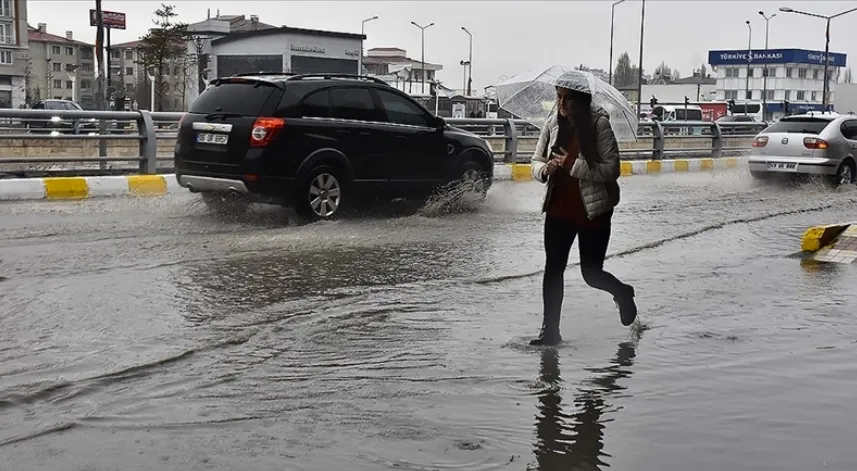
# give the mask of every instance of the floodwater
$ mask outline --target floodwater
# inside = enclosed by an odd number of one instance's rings
[[[191,194],[159,199],[0,204],[0,468],[14,470],[380,470],[561,470],[852,470],[856,468],[857,313],[857,267],[807,264],[792,256],[807,225],[854,220],[857,189],[828,190],[818,185],[758,185],[739,171],[722,174],[636,176],[622,180],[623,202],[616,214],[608,270],[637,288],[641,324],[625,329],[609,295],[585,287],[575,266],[568,268],[562,346],[543,350],[526,346],[540,324],[541,188],[537,183],[497,183],[479,211],[441,216],[398,213],[286,228],[281,210],[262,207],[233,218],[215,217]]]

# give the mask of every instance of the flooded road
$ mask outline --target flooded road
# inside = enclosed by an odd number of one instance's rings
[[[857,350],[857,266],[809,266],[792,257],[807,226],[856,219],[857,189],[828,190],[816,185],[759,185],[737,172],[624,178],[607,269],[636,287],[642,326],[624,329],[609,295],[585,287],[575,266],[568,268],[561,347],[541,350],[525,345],[540,327],[542,247],[541,186],[535,183],[498,183],[478,212],[440,216],[392,215],[284,228],[282,211],[263,207],[234,218],[216,218],[191,194],[153,200],[95,200],[77,203],[0,204],[0,460],[2,469],[51,470],[319,470],[567,469],[670,470],[853,470],[857,465],[856,433]]]

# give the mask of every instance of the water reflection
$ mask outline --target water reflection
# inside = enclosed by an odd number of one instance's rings
[[[635,344],[631,342],[619,343],[617,352],[609,367],[586,369],[596,374],[586,382],[573,402],[578,412],[570,414],[564,410],[561,393],[563,381],[560,376],[558,350],[551,348],[545,349],[541,355],[540,378],[545,387],[539,394],[539,411],[536,422],[537,442],[534,446],[539,471],[566,470],[598,470],[609,466],[603,458],[611,456],[603,452],[603,432],[606,420],[602,417],[610,408],[607,398],[626,388],[616,382],[631,375],[630,367],[635,356]]]

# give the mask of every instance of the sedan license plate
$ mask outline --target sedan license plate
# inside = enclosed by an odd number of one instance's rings
[[[769,162],[768,165],[768,170],[775,171],[797,171],[797,163]]]
[[[199,133],[197,136],[197,143],[203,144],[226,145],[228,142],[228,134],[204,133]]]

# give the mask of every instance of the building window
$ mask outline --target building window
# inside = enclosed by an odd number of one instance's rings
[[[803,91],[797,91],[796,94],[796,98],[798,101],[805,100],[805,92]]]
[[[88,47],[84,47],[86,48],[81,48],[81,58],[86,60],[90,60],[93,59],[93,50]]]
[[[73,47],[66,47],[65,50],[66,55],[73,56],[75,55],[75,52]]]
[[[790,100],[791,98],[791,91],[789,90],[785,90],[784,99],[786,100]]]
[[[738,99],[738,91],[736,90],[725,90],[725,99],[727,100],[734,99]]]
[[[800,68],[799,70],[798,68],[798,78],[804,79],[802,78],[807,78],[807,74],[808,70],[804,68]]]
[[[775,96],[775,90],[766,90],[765,96],[766,94],[766,100],[774,100]]]
[[[93,73],[93,65],[89,63],[84,63],[79,67],[82,73]]]
[[[121,51],[117,50],[111,50],[110,54],[110,58],[113,59],[117,59],[115,60],[121,59]]]
[[[90,80],[86,79],[85,80],[81,80],[81,89],[86,90],[90,89],[92,88],[92,84]]]
[[[125,87],[126,92],[133,92],[134,90],[134,84],[128,83],[127,84],[126,82]]]
[[[727,68],[726,71],[726,77],[728,78],[735,77],[739,77],[739,69],[737,68]]]
[[[811,101],[815,102],[817,99],[817,93],[818,92],[814,91],[812,92],[811,93]]]
[[[13,56],[12,51],[2,50],[0,50],[0,64],[7,65],[12,65],[13,63]]]
[[[134,71],[133,67],[126,67],[125,71],[125,75],[130,76],[134,75]]]
[[[12,25],[7,23],[2,23],[4,24],[0,24],[0,44],[10,44],[8,45],[14,44],[15,41],[13,33],[13,29]]]
[[[762,69],[763,71],[763,77],[770,77],[775,76],[775,71],[776,69],[766,67]]]
[[[73,82],[71,81],[66,81],[66,88],[69,89],[73,89],[74,87]]]
[[[75,64],[66,64],[65,70],[68,72],[73,72],[75,71],[77,67],[76,68]]]
[[[0,17],[9,17],[9,18],[13,17],[12,6],[12,0],[0,0]]]
[[[53,80],[53,88],[60,89],[62,89],[62,80]]]
[[[62,70],[62,63],[57,62],[53,62],[55,63],[52,63],[52,70],[55,72],[61,72]]]
[[[789,78],[793,78],[794,76],[794,69],[792,68],[787,68],[786,71],[786,77]]]
[[[125,59],[128,60],[133,60],[134,58],[134,51],[132,50],[126,50],[125,53]]]
[[[61,48],[60,46],[52,46],[51,50],[53,55],[59,55],[62,53]]]

